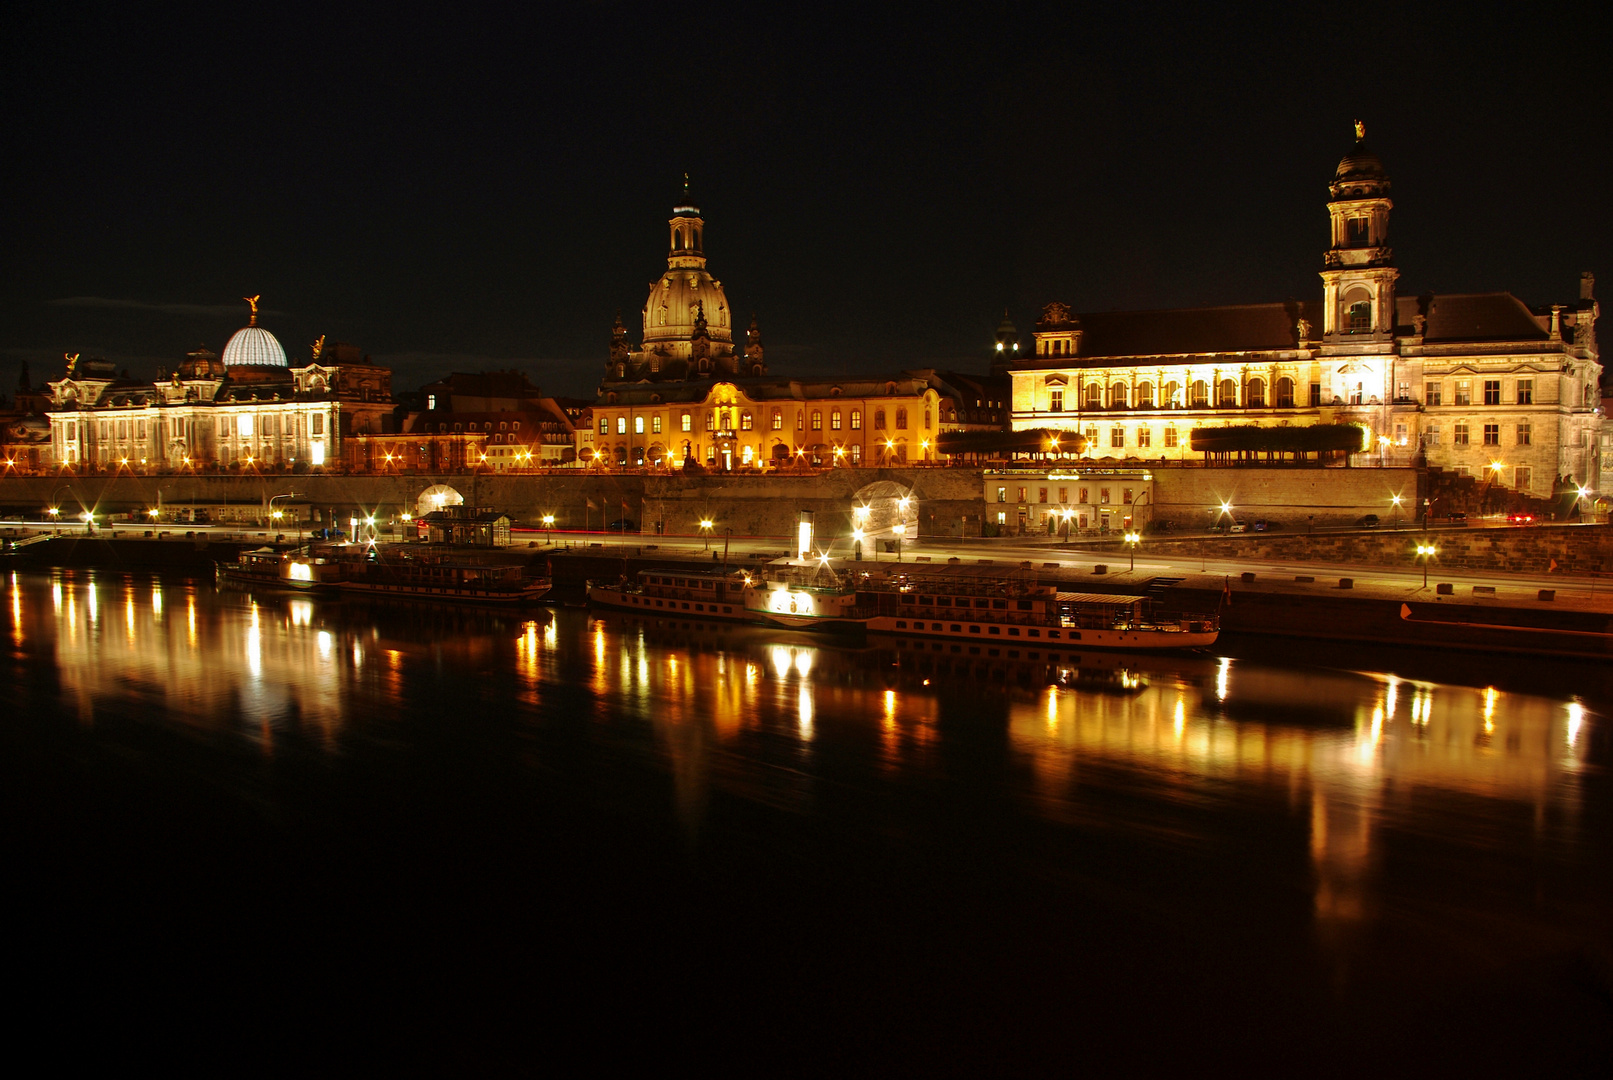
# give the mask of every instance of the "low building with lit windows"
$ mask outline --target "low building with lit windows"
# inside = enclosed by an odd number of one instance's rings
[[[403,411],[398,433],[357,435],[348,442],[351,470],[370,472],[446,472],[485,468],[495,473],[568,464],[576,458],[576,426],[561,403],[545,395],[519,371],[455,373],[403,397],[417,406]]]
[[[318,340],[307,363],[291,366],[278,339],[257,324],[257,297],[253,297],[250,323],[231,337],[221,356],[204,348],[189,353],[172,374],[149,384],[135,380],[106,361],[68,355],[64,377],[49,381],[52,464],[62,468],[99,470],[246,467],[266,470],[340,466],[346,438],[387,429],[393,413],[389,370],[368,360],[355,346]]]
[[[1085,467],[1078,465],[1036,468],[1012,467],[986,470],[983,474],[986,507],[981,521],[1013,534],[1037,531],[1060,535],[1095,531],[1099,533],[1121,532],[1145,524],[1155,477],[1146,469],[1117,467]]]
[[[1010,364],[1014,429],[1064,429],[1084,435],[1089,459],[1153,461],[1194,458],[1189,437],[1195,428],[1247,425],[1274,426],[1355,423],[1366,431],[1359,463],[1432,466],[1501,483],[1525,495],[1550,496],[1564,476],[1593,491],[1600,485],[1602,410],[1593,277],[1583,273],[1577,300],[1533,308],[1508,293],[1396,295],[1398,273],[1388,241],[1391,186],[1381,160],[1366,147],[1358,124],[1356,145],[1339,163],[1330,187],[1331,244],[1323,255],[1321,299],[1198,309],[1074,314],[1065,303],[1048,303],[1036,325],[1033,348]]]

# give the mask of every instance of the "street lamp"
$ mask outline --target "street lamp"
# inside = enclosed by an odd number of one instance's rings
[[[1419,543],[1416,547],[1417,557],[1423,561],[1423,582],[1422,587],[1426,589],[1428,582],[1428,565],[1431,558],[1437,554],[1437,547],[1432,543]]]
[[[1074,509],[1067,507],[1062,510],[1063,522],[1066,542],[1070,540],[1072,522],[1074,515]]]
[[[859,527],[855,527],[852,532],[855,548],[855,559],[860,562],[862,558],[862,542],[864,535],[864,531]]]
[[[542,516],[542,521],[546,531],[548,533],[547,540],[548,546],[552,546],[552,532],[555,519],[555,515],[551,513]]]
[[[1392,507],[1394,518],[1394,522],[1393,527],[1398,529],[1402,498],[1398,493],[1392,497]]]
[[[705,535],[705,541],[704,550],[709,551],[710,547],[711,532],[714,524],[712,520],[708,518],[704,518],[699,522],[699,526]]]
[[[1135,565],[1135,551],[1137,543],[1141,541],[1141,534],[1135,531],[1130,531],[1125,534],[1124,538],[1125,542],[1128,546],[1130,555],[1130,564],[1129,569],[1134,571]]]
[[[905,522],[899,522],[895,525],[894,530],[896,537],[896,560],[899,564],[901,560],[902,542],[905,534],[906,528]]]

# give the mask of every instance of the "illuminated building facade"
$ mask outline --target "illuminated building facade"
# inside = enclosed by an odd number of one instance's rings
[[[1278,426],[1355,422],[1366,430],[1364,463],[1427,465],[1478,477],[1535,496],[1549,496],[1564,475],[1593,490],[1600,484],[1601,368],[1594,331],[1598,311],[1591,274],[1582,274],[1577,301],[1532,309],[1509,293],[1396,295],[1398,273],[1388,241],[1390,183],[1381,160],[1366,147],[1358,124],[1356,144],[1338,165],[1330,189],[1331,244],[1323,255],[1321,299],[1197,309],[1079,314],[1060,302],[1047,304],[1036,326],[1033,349],[1012,364],[1014,429],[1059,428],[1085,435],[1088,457],[1158,461],[1196,457],[1189,440],[1193,428],[1238,425]]]
[[[371,362],[354,346],[317,340],[310,361],[293,367],[275,336],[257,324],[256,296],[252,298],[252,320],[229,340],[222,356],[202,348],[188,354],[172,375],[147,384],[132,379],[105,361],[69,355],[64,377],[49,382],[51,455],[56,466],[105,470],[237,466],[263,469],[340,466],[344,440],[360,433],[385,431],[393,416],[389,370]]]
[[[352,471],[446,472],[483,468],[496,472],[561,465],[576,459],[576,427],[563,405],[530,383],[521,372],[454,373],[404,397],[415,402],[401,420],[399,433],[360,434],[347,441]]]

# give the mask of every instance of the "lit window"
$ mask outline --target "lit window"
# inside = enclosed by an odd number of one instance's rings
[[[1501,383],[1499,379],[1485,380],[1483,386],[1484,404],[1488,406],[1499,405],[1501,401]]]
[[[832,430],[841,430],[842,426],[842,414],[840,410],[835,410],[831,412],[830,422]]]
[[[1064,392],[1062,388],[1055,388],[1049,391],[1049,410],[1055,412],[1062,412],[1064,409]]]
[[[644,419],[642,415],[634,416],[634,432],[637,434],[644,434]]]
[[[862,415],[860,410],[852,410],[850,417],[850,426],[852,430],[860,430],[862,426]]]
[[[1527,405],[1532,404],[1533,390],[1533,386],[1532,379],[1519,379],[1517,382],[1517,403],[1521,405]]]
[[[692,432],[692,415],[688,413],[683,413],[680,417],[680,430],[683,432]]]
[[[1425,382],[1424,403],[1428,406],[1439,406],[1442,402],[1442,383],[1435,381]]]

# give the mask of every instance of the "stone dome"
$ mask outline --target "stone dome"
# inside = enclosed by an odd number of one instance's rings
[[[286,352],[272,333],[254,324],[239,330],[230,338],[223,351],[222,362],[226,367],[239,366],[267,366],[288,367]]]
[[[703,311],[707,333],[714,344],[732,344],[732,317],[722,285],[702,266],[679,266],[668,268],[652,287],[643,310],[644,345],[647,350],[659,344],[679,342],[687,344],[695,328],[697,315]]]

